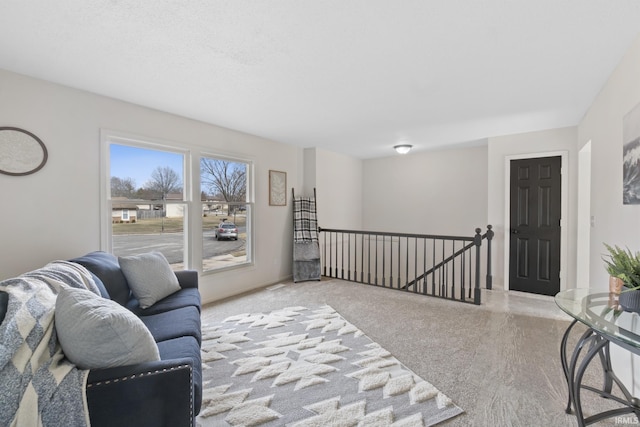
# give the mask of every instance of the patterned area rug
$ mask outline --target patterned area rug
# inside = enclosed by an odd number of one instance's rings
[[[463,412],[448,397],[404,366],[386,350],[371,340],[356,327],[344,319],[329,305],[317,308],[291,307],[265,314],[243,314],[227,318],[221,324],[203,324],[203,405],[197,420],[198,426],[288,426],[292,427],[359,426],[431,426],[455,416]]]

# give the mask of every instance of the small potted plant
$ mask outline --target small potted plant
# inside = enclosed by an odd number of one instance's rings
[[[603,259],[605,263],[605,268],[611,277],[610,282],[610,292],[620,294],[619,298],[620,306],[624,309],[630,311],[640,311],[640,252],[634,253],[627,248],[623,249],[614,245],[613,247],[605,243],[605,246],[609,253]]]

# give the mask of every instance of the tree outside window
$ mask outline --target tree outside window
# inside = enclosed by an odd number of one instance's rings
[[[175,270],[184,268],[185,252],[185,223],[186,201],[183,192],[185,154],[137,146],[111,143],[110,148],[110,192],[109,209],[113,212],[112,216],[121,217],[122,221],[111,221],[111,251],[117,256],[134,255],[155,250],[162,252]],[[131,211],[136,212],[136,221],[130,220]]]
[[[252,193],[250,176],[252,169],[252,162],[206,155],[177,146],[172,147],[164,140],[161,145],[148,141],[133,140],[115,135],[104,135],[103,142],[108,157],[103,164],[109,172],[103,178],[103,188],[110,188],[105,194],[106,199],[103,226],[104,248],[117,256],[134,255],[154,250],[162,252],[174,269],[197,268],[206,272],[251,264],[251,245],[252,201],[248,195]],[[221,223],[236,225],[237,231],[230,239],[215,232]],[[184,166],[190,164],[194,158],[199,160],[200,170],[190,170]],[[199,193],[190,194],[185,188],[193,189],[198,179],[201,185]],[[200,245],[202,250],[194,251]]]
[[[207,271],[249,262],[248,252],[249,234],[251,223],[251,206],[247,203],[248,163],[202,156],[200,164],[201,196],[203,215],[203,270]],[[231,222],[237,229],[237,240],[228,241],[224,239],[225,234],[221,223],[225,223],[227,228]],[[212,239],[219,242],[220,249],[210,257],[205,257],[206,247]]]

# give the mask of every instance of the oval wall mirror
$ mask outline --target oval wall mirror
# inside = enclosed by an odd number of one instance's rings
[[[32,174],[39,170],[45,165],[48,155],[47,150],[43,142],[35,135],[23,129],[12,127],[0,127],[0,173],[8,175],[18,176]]]

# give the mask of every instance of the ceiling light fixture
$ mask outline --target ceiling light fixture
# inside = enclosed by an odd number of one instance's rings
[[[400,154],[406,154],[412,149],[412,145],[408,144],[402,144],[394,146],[395,151]]]

